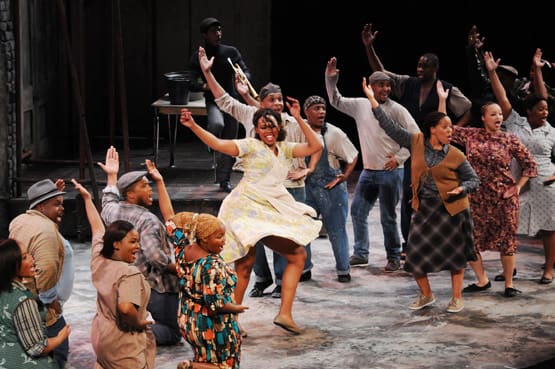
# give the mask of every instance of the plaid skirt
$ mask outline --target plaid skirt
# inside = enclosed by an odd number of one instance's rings
[[[448,270],[452,271],[464,269],[469,261],[477,261],[477,256],[473,243],[473,224],[469,208],[453,216],[448,213],[439,197],[420,198],[419,210],[414,212],[412,216],[406,249],[406,261],[403,268],[408,272],[422,274]]]

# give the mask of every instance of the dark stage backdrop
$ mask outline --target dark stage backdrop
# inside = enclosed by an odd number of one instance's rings
[[[520,76],[527,75],[534,51],[538,47],[542,48],[545,60],[555,61],[555,31],[554,22],[555,2],[521,3],[519,8],[509,8],[506,2],[467,1],[449,2],[404,2],[394,1],[378,2],[340,1],[327,7],[320,2],[280,1],[273,2],[272,17],[272,82],[280,84],[285,95],[294,96],[302,101],[311,94],[319,94],[327,99],[324,82],[324,72],[327,61],[333,56],[337,57],[340,71],[339,90],[345,97],[363,96],[361,85],[362,76],[368,76],[371,72],[360,36],[364,23],[373,23],[374,29],[380,32],[374,46],[386,69],[402,74],[415,75],[416,65],[419,56],[426,52],[436,53],[440,59],[439,77],[453,83],[466,93],[467,87],[465,49],[469,30],[474,23],[485,38],[486,50],[492,51],[495,57],[517,68]],[[358,148],[358,138],[353,120],[332,108],[328,108],[328,121],[342,127]],[[555,84],[555,69],[544,68],[544,76],[551,85]]]

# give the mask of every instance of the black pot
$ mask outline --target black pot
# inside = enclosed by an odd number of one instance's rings
[[[164,74],[166,81],[167,88],[170,100],[170,104],[175,105],[184,105],[188,104],[189,100],[190,88],[190,77],[188,71],[177,71],[173,72],[169,72]]]

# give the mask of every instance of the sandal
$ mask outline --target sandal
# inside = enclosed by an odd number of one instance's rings
[[[184,360],[179,363],[178,362],[177,369],[193,369],[193,365],[192,361],[188,360]]]

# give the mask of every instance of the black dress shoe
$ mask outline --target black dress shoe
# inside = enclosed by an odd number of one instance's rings
[[[508,287],[506,289],[505,287],[504,296],[507,297],[514,297],[518,294],[522,293],[521,291],[514,288]]]
[[[229,181],[224,181],[220,182],[220,189],[228,193],[230,193],[232,190],[232,186]]]
[[[271,285],[272,285],[273,281],[267,281],[263,282],[256,282],[253,287],[253,288],[249,293],[249,297],[262,297],[264,294],[264,290]]]
[[[495,281],[505,281],[505,276],[503,274],[499,274],[500,275],[496,275],[494,278]],[[512,273],[513,277],[517,274],[517,269],[515,268]]]
[[[344,275],[338,275],[338,277],[337,278],[340,283],[347,283],[351,281],[351,277],[350,274],[346,274]]]
[[[490,288],[491,288],[491,282],[489,281],[483,286],[479,286],[475,283],[473,283],[464,288],[463,288],[462,292],[477,292],[486,290]]]
[[[274,289],[271,294],[272,298],[281,298],[281,286],[279,285],[277,285]]]
[[[307,271],[303,273],[302,274],[299,281],[302,282],[307,281],[311,279],[311,271],[309,271],[311,270]]]

